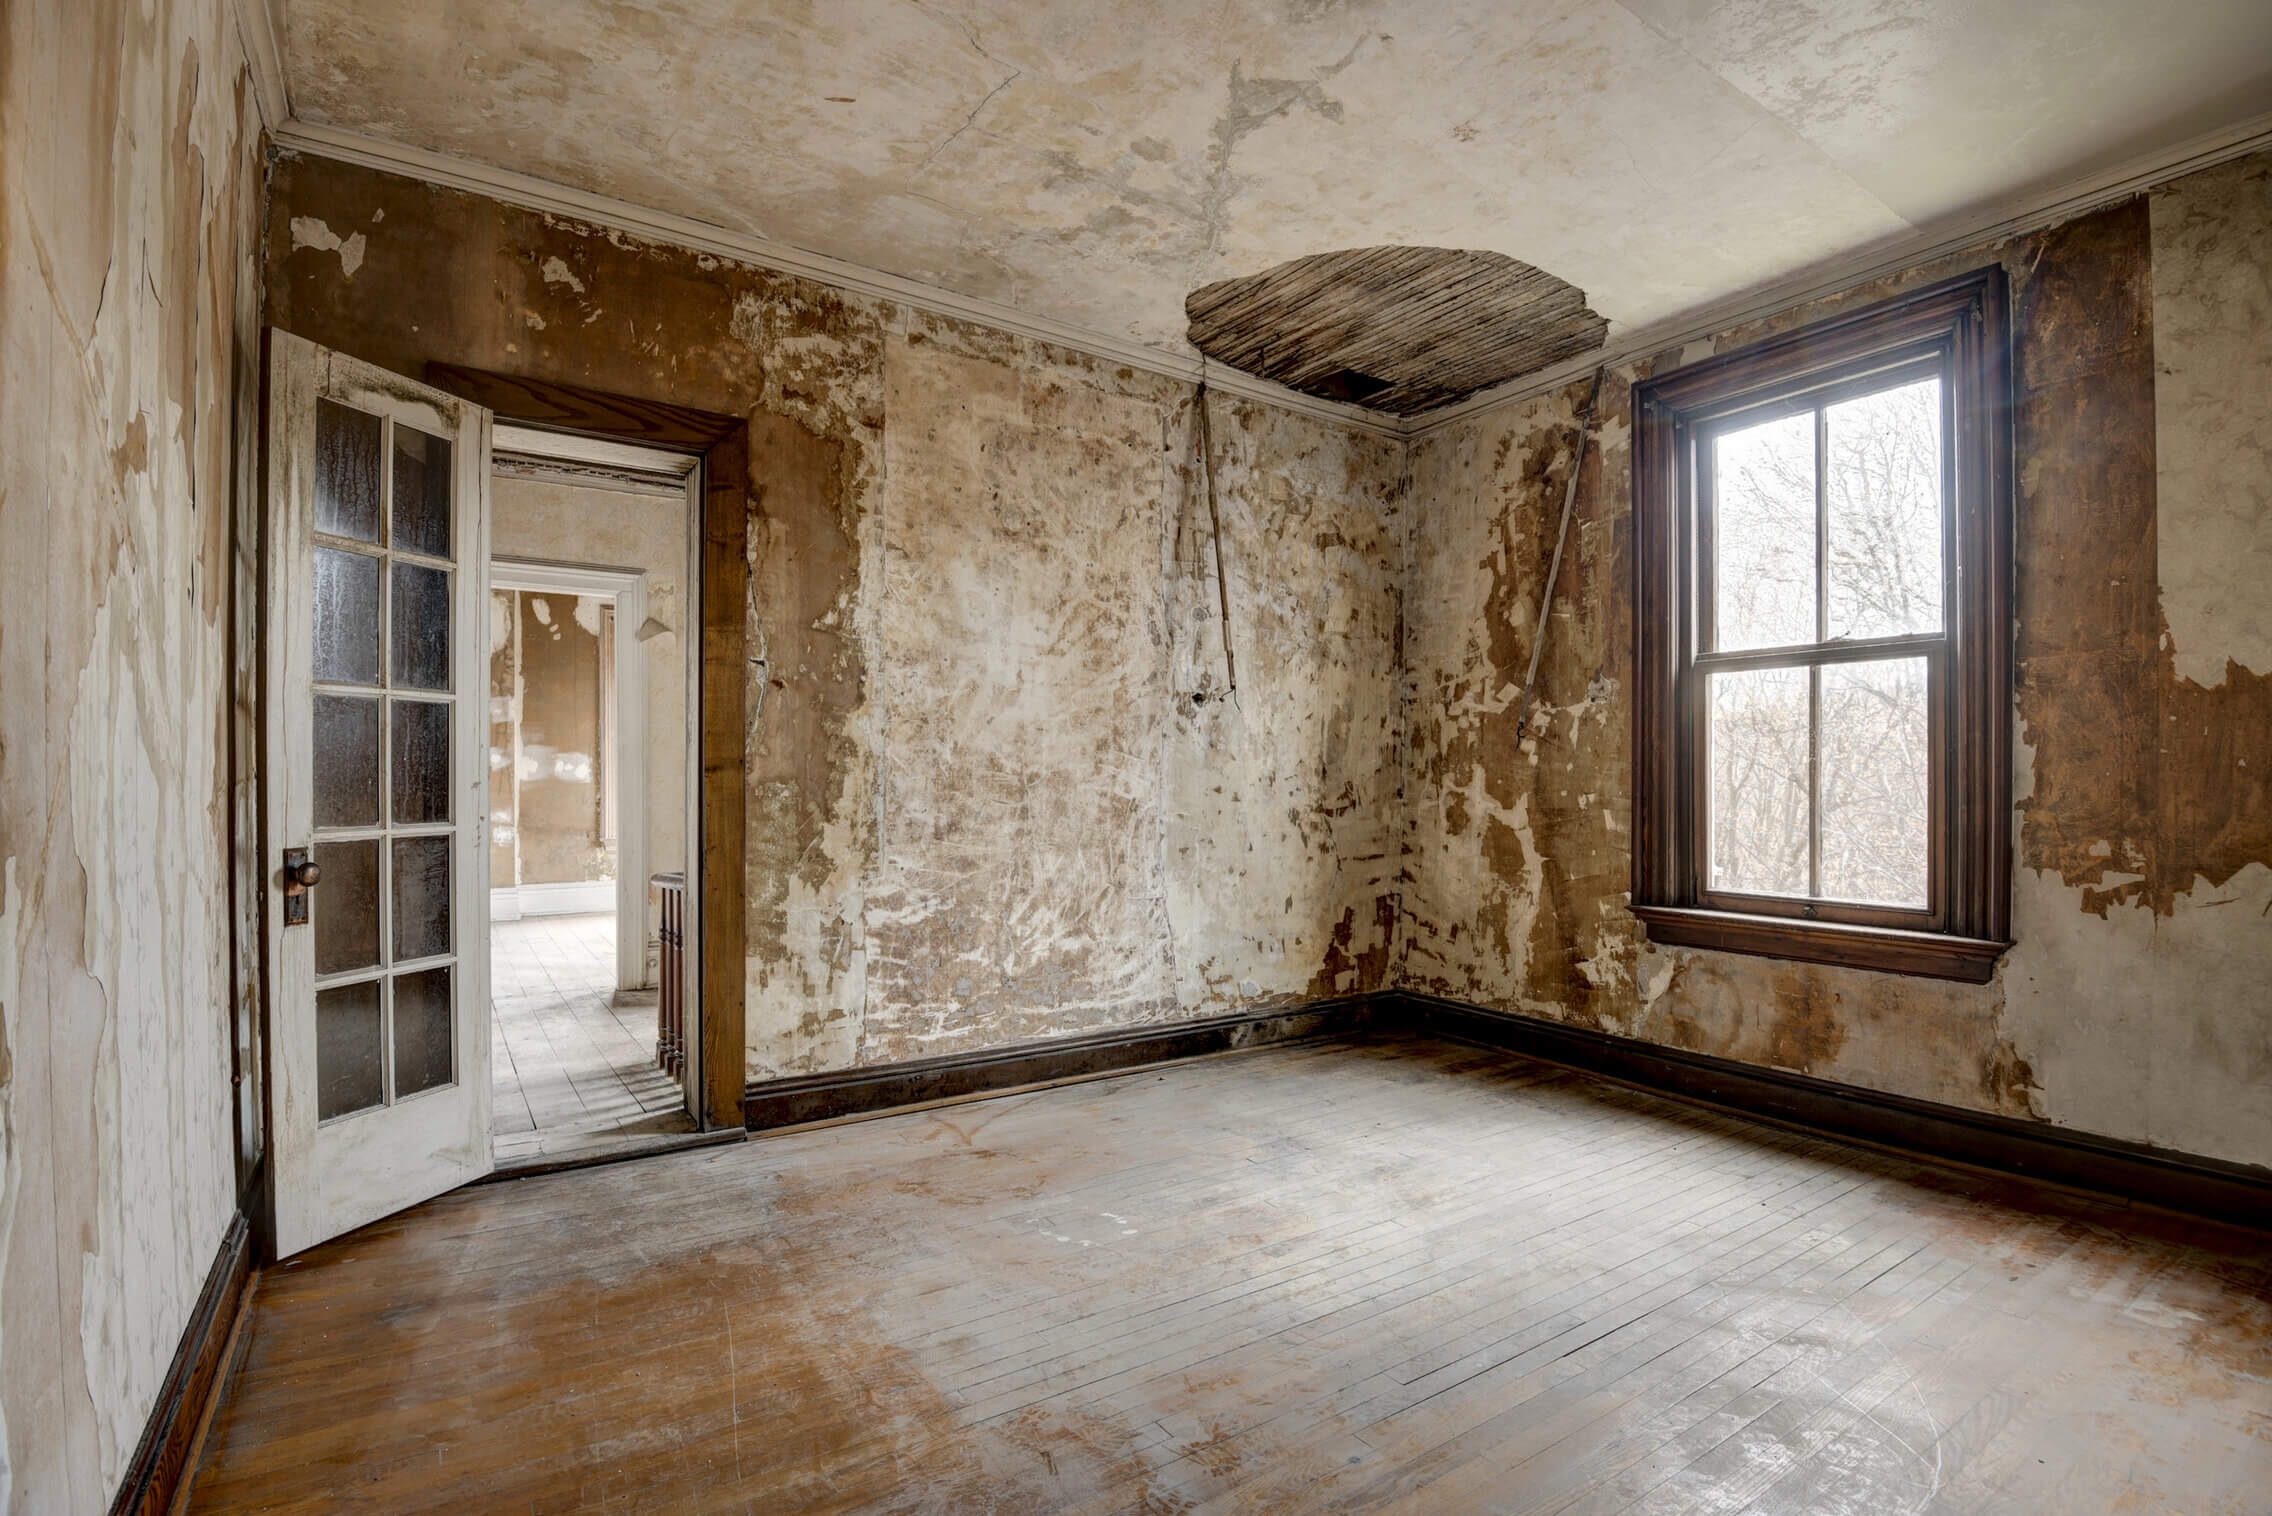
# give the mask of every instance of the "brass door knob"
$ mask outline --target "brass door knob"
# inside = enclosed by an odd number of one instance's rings
[[[320,883],[321,873],[319,865],[312,860],[299,863],[290,872],[289,876],[293,882],[304,888],[312,887]]]

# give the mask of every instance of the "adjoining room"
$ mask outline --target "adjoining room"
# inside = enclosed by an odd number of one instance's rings
[[[488,763],[489,911],[494,1154],[501,1168],[666,1145],[648,1139],[696,1132],[685,1083],[688,1002],[681,951],[689,808],[687,615],[698,544],[692,536],[691,456],[510,429],[493,443]]]

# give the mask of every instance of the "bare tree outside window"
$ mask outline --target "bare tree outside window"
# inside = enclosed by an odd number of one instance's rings
[[[1936,634],[1942,630],[1942,395],[1937,376],[1850,396],[1714,435],[1708,451],[1714,549],[1711,651],[1811,650],[1842,642]],[[1708,672],[1710,881],[1714,890],[1923,907],[1930,890],[1931,773],[1927,659],[1921,655],[1829,662],[1800,655],[1787,665]]]

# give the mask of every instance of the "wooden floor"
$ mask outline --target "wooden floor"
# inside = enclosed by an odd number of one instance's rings
[[[1313,1512],[2261,1513],[2272,1508],[2272,1254],[2264,1238],[1909,1164],[1646,1096],[1514,1057],[1453,1045],[1389,1038],[1264,1049],[1158,1071],[459,1193],[306,1254],[260,1280],[243,1368],[210,1436],[192,1507],[200,1511]]]
[[[499,1163],[558,1157],[656,1133],[691,1130],[677,1083],[655,1065],[656,993],[616,991],[615,919],[611,914],[530,917],[491,925],[493,1149]]]

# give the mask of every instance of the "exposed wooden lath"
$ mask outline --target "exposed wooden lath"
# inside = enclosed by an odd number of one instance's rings
[[[1199,351],[1232,367],[1329,399],[1348,400],[1397,415],[1417,414],[1602,346],[1609,323],[1587,307],[1583,291],[1532,266],[1501,254],[1429,247],[1380,246],[1306,256],[1256,274],[1203,286],[1187,297],[1188,339]]]

